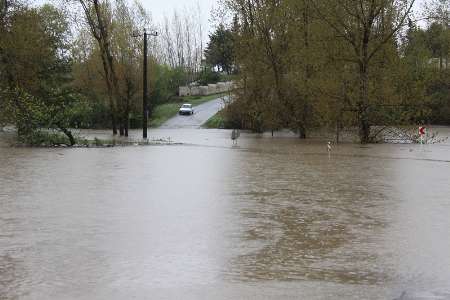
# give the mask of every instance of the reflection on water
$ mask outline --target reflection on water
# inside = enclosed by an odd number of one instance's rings
[[[155,130],[149,136],[170,137],[186,145],[89,149],[18,149],[0,145],[0,299],[298,299],[395,299],[450,299],[450,183],[450,145],[373,145],[365,147],[349,144],[340,145],[328,156],[324,141],[302,141],[290,138],[269,138],[242,133],[238,147],[232,147],[229,132],[217,130]],[[106,136],[110,133],[95,132]]]
[[[2,297],[6,296],[12,299],[18,298],[21,286],[21,282],[24,278],[23,270],[20,270],[21,266],[20,262],[11,257],[9,254],[5,254],[2,256],[0,256],[0,294]]]
[[[386,187],[380,186],[379,179],[386,176],[384,168],[379,168],[363,161],[351,163],[348,158],[336,163],[323,158],[323,155],[310,156],[307,161],[291,156],[277,156],[252,158],[251,154],[240,163],[245,171],[244,181],[233,183],[237,187],[236,196],[239,200],[240,212],[243,217],[245,232],[242,247],[247,249],[249,245],[256,245],[256,249],[237,258],[234,262],[240,277],[251,280],[324,280],[343,283],[363,283],[372,284],[386,281],[386,274],[377,268],[369,267],[377,264],[377,256],[369,251],[376,238],[384,229],[386,223],[384,208],[387,201],[383,191]],[[266,161],[262,165],[259,161]]]

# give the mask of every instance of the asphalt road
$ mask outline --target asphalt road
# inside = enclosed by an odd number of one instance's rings
[[[194,115],[178,115],[168,120],[159,127],[161,128],[199,128],[203,124],[210,118],[216,114],[223,106],[223,102],[222,98],[217,98],[194,107]]]

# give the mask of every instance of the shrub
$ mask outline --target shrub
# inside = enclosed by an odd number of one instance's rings
[[[214,84],[220,81],[221,78],[220,73],[213,71],[210,69],[205,69],[200,75],[198,79],[198,83],[201,85]]]

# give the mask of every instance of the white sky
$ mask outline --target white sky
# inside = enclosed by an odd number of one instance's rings
[[[201,19],[203,30],[203,37],[204,41],[208,41],[208,33],[213,30],[214,25],[212,25],[210,21],[212,8],[213,9],[218,7],[218,0],[136,0],[142,3],[142,4],[147,11],[151,13],[153,22],[160,25],[164,20],[164,16],[167,16],[169,19],[173,16],[174,10],[183,15],[186,10],[191,10],[195,9],[197,12],[197,7],[200,7],[201,15]],[[34,5],[41,5],[45,3],[52,3],[57,5],[63,2],[60,0],[27,0]],[[127,0],[131,2],[135,0]]]
[[[218,7],[218,3],[217,0],[140,0],[143,5],[147,10],[151,12],[153,20],[157,23],[161,23],[165,15],[171,17],[175,9],[179,12],[182,12],[187,9],[191,9],[196,8],[199,4],[202,15],[201,20],[204,30],[204,36],[203,38],[207,40],[208,34],[213,29],[214,25],[210,23],[211,15],[211,10]],[[431,0],[415,0],[414,11],[420,11],[423,6],[423,4]]]
[[[162,23],[165,15],[170,18],[175,10],[181,13],[185,11],[194,9],[200,5],[201,15],[202,13],[201,20],[204,30],[204,38],[207,40],[208,32],[213,29],[210,21],[211,17],[211,10],[218,7],[217,0],[140,0],[144,7],[150,12],[155,23]],[[415,7],[415,11],[420,11],[424,3],[425,3],[431,0],[416,0]],[[35,3],[54,2],[59,0],[29,0]]]
[[[141,2],[146,9],[151,13],[153,20],[157,23],[163,22],[164,15],[168,16],[169,18],[173,15],[174,9],[181,13],[186,10],[196,9],[197,5],[199,6],[202,14],[201,19],[202,24],[205,29],[205,33],[208,33],[211,26],[209,24],[209,20],[211,16],[211,10],[218,5],[217,4],[216,0],[141,0]]]
[[[182,12],[186,9],[191,9],[197,7],[199,4],[202,14],[202,23],[205,29],[206,34],[210,30],[212,26],[209,21],[211,18],[211,10],[218,7],[217,0],[141,0],[141,2],[147,10],[151,12],[153,19],[157,22],[161,22],[166,14],[166,16],[170,17],[175,9],[179,12]],[[415,11],[420,11],[423,6],[428,0],[416,0],[414,8]]]

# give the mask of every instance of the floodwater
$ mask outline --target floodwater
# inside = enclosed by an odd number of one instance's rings
[[[404,299],[450,299],[450,144],[420,145],[370,145],[344,144],[337,146],[328,155],[325,141],[241,134],[238,145],[232,147],[229,130],[185,130],[150,130],[150,136],[187,143],[183,145],[78,149],[49,149],[13,148],[0,144],[0,299]],[[108,136],[103,132],[84,132],[91,135]],[[450,136],[449,128],[440,128],[445,135]]]

